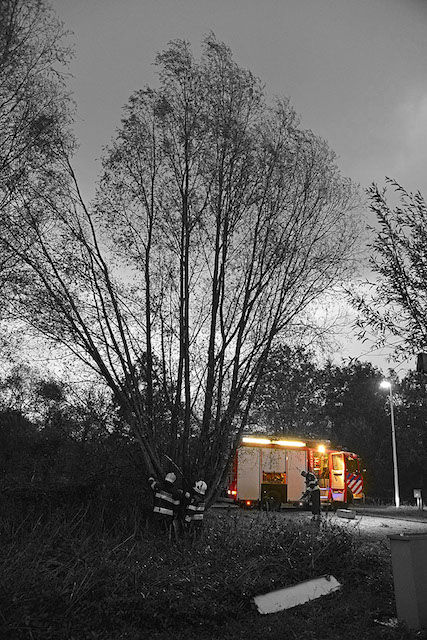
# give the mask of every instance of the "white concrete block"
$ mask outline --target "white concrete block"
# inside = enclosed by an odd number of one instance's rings
[[[328,594],[340,589],[341,585],[333,576],[325,575],[320,577],[302,582],[296,585],[255,597],[254,602],[258,609],[259,613],[264,614],[273,613],[300,605],[312,600]]]
[[[356,515],[356,512],[346,509],[338,509],[336,512],[337,517],[349,519],[355,519]]]

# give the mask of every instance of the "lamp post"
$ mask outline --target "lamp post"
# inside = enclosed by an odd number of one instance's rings
[[[391,421],[392,443],[394,478],[395,504],[397,509],[400,505],[399,489],[398,476],[397,453],[396,444],[395,427],[394,414],[394,405],[393,400],[392,387],[391,382],[385,380],[381,382],[380,386],[389,390],[390,409]]]

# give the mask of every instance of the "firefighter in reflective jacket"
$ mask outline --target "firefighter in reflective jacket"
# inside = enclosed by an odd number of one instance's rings
[[[163,481],[158,481],[151,477],[149,479],[150,486],[154,494],[153,515],[156,522],[160,522],[162,527],[166,530],[170,531],[174,519],[178,511],[183,492],[179,489],[175,487],[176,475],[173,473],[168,473]]]
[[[185,531],[191,535],[196,535],[202,529],[205,506],[205,495],[207,488],[207,484],[201,480],[195,482],[188,499],[185,510],[184,519],[184,523]]]
[[[306,490],[301,499],[309,497],[311,504],[311,508],[313,520],[320,520],[321,516],[320,499],[320,490],[316,476],[311,472],[302,471],[301,474],[304,478],[305,476]]]

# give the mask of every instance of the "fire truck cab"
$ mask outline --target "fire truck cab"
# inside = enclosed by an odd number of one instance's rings
[[[302,506],[301,497],[305,490],[305,481],[300,471],[307,470],[312,471],[318,478],[322,503],[335,506],[342,506],[364,499],[361,463],[358,454],[331,448],[329,441],[304,441],[271,436],[245,436],[237,450],[227,491],[227,495],[243,506],[250,507],[256,506],[277,510],[284,506]]]

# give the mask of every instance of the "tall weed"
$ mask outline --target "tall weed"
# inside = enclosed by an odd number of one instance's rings
[[[193,638],[225,637],[224,630],[256,623],[257,614],[252,605],[252,596],[326,573],[342,580],[346,590],[364,589],[376,595],[379,610],[385,615],[392,612],[390,603],[391,583],[389,562],[385,561],[387,550],[374,543],[365,544],[355,535],[325,521],[321,526],[309,523],[297,523],[278,514],[208,511],[202,535],[194,542],[184,539],[172,543],[152,528],[147,518],[147,509],[143,504],[97,500],[78,506],[27,505],[26,510],[16,502],[7,505],[3,499],[0,529],[0,570],[2,578],[0,589],[0,637],[9,640],[28,638],[35,640],[142,638],[146,637]],[[288,613],[289,620],[293,620],[294,613]]]

